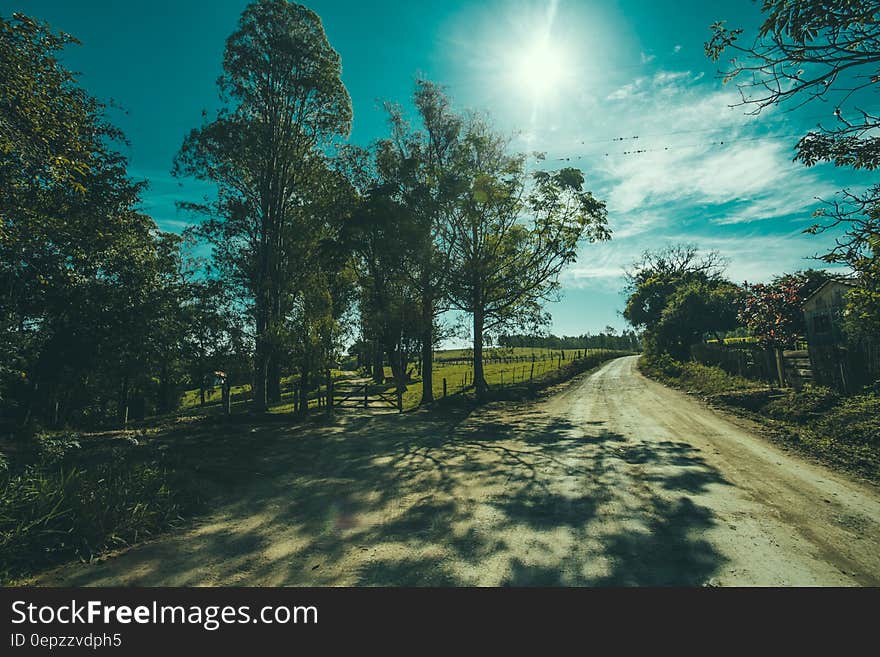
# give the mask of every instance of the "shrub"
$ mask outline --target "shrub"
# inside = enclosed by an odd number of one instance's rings
[[[874,394],[863,394],[846,399],[836,407],[831,410],[817,425],[818,430],[823,434],[840,442],[851,443],[856,443],[880,447],[880,395]]]
[[[760,384],[738,376],[730,374],[716,366],[710,366],[695,362],[679,362],[667,354],[658,354],[645,357],[640,365],[645,373],[675,385],[704,394],[713,395],[744,390],[750,390],[765,387]]]
[[[682,369],[682,364],[667,353],[661,353],[643,357],[643,368],[647,370],[649,374],[652,373],[663,378],[676,378],[681,375]]]
[[[839,395],[832,390],[821,386],[806,385],[801,391],[788,390],[781,396],[767,404],[766,411],[769,416],[775,419],[786,421],[791,421],[801,424],[808,422],[833,408],[840,400]]]

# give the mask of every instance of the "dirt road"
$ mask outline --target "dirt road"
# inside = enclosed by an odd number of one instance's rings
[[[333,427],[282,430],[239,498],[189,528],[93,564],[68,566],[43,575],[36,583],[51,585],[704,585],[880,585],[880,496],[877,491],[786,453],[687,396],[643,378],[635,369],[635,358],[621,358],[563,386],[546,400],[526,404],[498,403],[471,413],[462,412],[441,418],[428,412],[367,418],[353,416]],[[242,436],[259,444],[263,432],[279,432],[270,426]]]

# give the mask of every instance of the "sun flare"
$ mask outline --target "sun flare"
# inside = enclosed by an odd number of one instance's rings
[[[566,71],[567,59],[562,47],[554,43],[549,39],[545,38],[537,40],[519,53],[518,59],[512,68],[516,83],[520,86],[523,93],[536,101],[544,99],[558,91],[567,76]]]

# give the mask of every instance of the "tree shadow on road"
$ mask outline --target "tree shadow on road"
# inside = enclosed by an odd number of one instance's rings
[[[209,518],[190,529],[93,566],[68,572],[63,583],[74,586],[86,584],[194,585],[198,584],[435,586],[440,585],[612,585],[699,585],[721,567],[725,559],[701,535],[716,522],[710,510],[694,501],[692,497],[726,481],[686,442],[644,440],[641,436],[616,434],[597,422],[574,424],[568,419],[546,415],[534,407],[500,403],[474,412],[464,407],[439,416],[425,412],[344,419],[332,425],[307,429],[278,427],[255,435],[251,467],[260,474],[250,485],[231,489],[224,505]],[[206,436],[192,435],[187,440],[205,440]]]

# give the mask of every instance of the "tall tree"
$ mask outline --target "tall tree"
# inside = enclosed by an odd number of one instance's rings
[[[468,124],[455,155],[460,201],[452,208],[449,235],[452,257],[450,297],[454,307],[472,315],[474,382],[478,396],[484,396],[487,389],[483,368],[482,351],[487,334],[500,332],[504,327],[533,325],[542,319],[542,302],[553,297],[558,288],[558,277],[564,266],[576,260],[579,243],[585,239],[592,241],[610,239],[605,204],[584,189],[584,177],[580,170],[568,168],[553,172],[540,171],[527,176],[524,156],[508,154],[507,140],[493,132],[483,120],[475,117]]]
[[[316,178],[326,171],[320,150],[338,135],[347,135],[351,124],[351,102],[341,79],[341,59],[328,42],[319,17],[306,7],[283,0],[256,0],[244,10],[237,30],[227,39],[222,74],[218,82],[224,106],[214,120],[189,134],[176,158],[174,173],[211,181],[217,185],[218,197],[212,204],[191,207],[211,214],[199,232],[213,244],[216,259],[231,280],[252,299],[255,349],[254,376],[254,409],[262,412],[267,406],[269,389],[278,390],[281,325],[287,285],[283,275],[295,247],[285,239],[309,227],[296,224],[310,215],[298,211]]]
[[[419,294],[421,337],[422,404],[433,400],[433,351],[437,337],[435,329],[437,317],[445,308],[447,277],[450,267],[449,221],[460,187],[455,182],[459,176],[454,159],[464,120],[453,109],[451,101],[441,86],[420,78],[416,83],[413,101],[418,113],[419,129],[413,129],[399,106],[390,103],[386,104],[392,131],[391,139],[382,144],[384,152],[383,162],[385,179],[397,188],[397,197],[410,211],[416,227],[416,244],[410,261],[413,283]]]
[[[136,211],[143,184],[129,179],[126,159],[113,148],[124,137],[106,120],[103,105],[79,86],[76,76],[63,67],[58,53],[76,40],[24,16],[16,15],[10,21],[0,19],[0,333],[0,404],[3,415],[21,420],[36,419],[54,424],[85,419],[104,420],[104,401],[118,400],[126,355],[138,351],[135,373],[142,380],[160,363],[159,350],[146,347],[159,344],[157,313],[176,304],[158,303],[176,288],[178,244],[159,234],[152,219]],[[144,315],[133,322],[131,311],[145,298]]]

